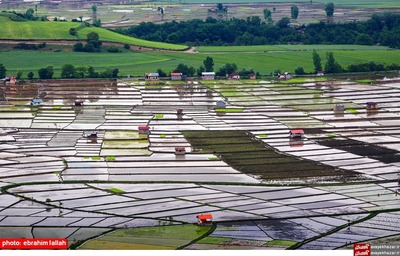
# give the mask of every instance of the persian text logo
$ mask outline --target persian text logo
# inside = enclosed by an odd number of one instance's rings
[[[371,252],[370,251],[370,244],[354,244],[353,248],[354,254],[354,256],[370,256]]]

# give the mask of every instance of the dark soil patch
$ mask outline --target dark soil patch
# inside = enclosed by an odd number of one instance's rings
[[[356,176],[354,172],[339,170],[332,167],[308,160],[304,160],[293,156],[289,156],[275,151],[273,148],[269,147],[249,134],[243,131],[203,131],[201,132],[191,131],[189,132],[183,132],[184,135],[195,149],[197,152],[206,153],[213,153],[217,155],[224,161],[237,170],[247,174],[257,175],[266,180],[277,179],[288,179],[312,177],[331,176],[341,177]]]
[[[362,142],[350,139],[337,139],[331,138],[327,139],[319,140],[318,143],[325,146],[342,150],[359,155],[367,157],[378,160],[384,163],[389,163],[400,162],[400,156],[397,151],[375,145]]]

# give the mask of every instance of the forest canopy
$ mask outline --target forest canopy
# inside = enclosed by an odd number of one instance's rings
[[[400,48],[400,14],[388,13],[383,13],[379,14],[373,14],[370,20],[345,23],[328,23],[322,22],[299,26],[294,26],[288,17],[278,21],[274,24],[262,21],[260,17],[254,16],[243,19],[233,18],[229,20],[218,20],[209,16],[206,20],[197,19],[179,22],[173,21],[160,24],[156,24],[149,22],[143,22],[138,25],[125,29],[116,29],[119,33],[148,40],[179,44],[185,44],[193,46],[202,45],[252,45],[275,44],[349,44],[372,45],[382,45],[394,48]]]

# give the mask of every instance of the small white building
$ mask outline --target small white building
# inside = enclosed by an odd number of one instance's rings
[[[214,80],[215,78],[215,72],[202,72],[202,80]]]
[[[145,76],[145,80],[149,81],[158,80],[159,80],[159,73],[146,73]]]
[[[287,72],[283,73],[285,74],[278,74],[278,79],[283,80],[289,80],[293,78],[291,77],[293,77],[291,73]]]
[[[86,138],[97,138],[97,132],[95,131],[84,131],[83,133],[83,137]]]

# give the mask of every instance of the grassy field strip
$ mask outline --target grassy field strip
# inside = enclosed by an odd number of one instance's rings
[[[237,63],[239,70],[245,68],[249,69],[251,68],[263,75],[270,75],[277,69],[285,71],[293,72],[297,66],[302,65],[306,72],[312,72],[313,66],[311,52],[302,51],[290,52],[278,52],[261,54],[259,53],[237,53],[233,54],[229,53],[221,54],[215,53],[211,54],[164,53],[166,52],[119,53],[87,53],[65,52],[46,52],[24,51],[15,51],[11,52],[0,52],[0,59],[10,73],[15,73],[19,70],[24,71],[23,76],[26,76],[29,71],[33,71],[37,78],[37,70],[48,65],[53,65],[55,72],[55,76],[60,76],[61,66],[68,63],[77,66],[92,66],[96,69],[103,70],[107,68],[119,68],[122,76],[129,74],[133,76],[143,76],[144,73],[150,72],[154,72],[159,68],[168,73],[175,68],[180,62],[196,68],[203,64],[203,60],[208,56],[213,57],[215,65],[214,68],[216,70],[227,63]],[[396,50],[391,51],[379,50],[370,50],[350,51],[334,50],[333,52],[337,61],[343,66],[356,63],[364,63],[373,60],[376,62],[390,64],[395,63],[400,65],[400,51]],[[323,64],[325,61],[325,51],[320,51],[319,53],[322,59]],[[34,59],[34,62],[27,62],[26,59]]]
[[[319,51],[322,50],[326,51],[331,50],[347,50],[351,51],[366,50],[387,50],[391,48],[383,46],[372,46],[350,45],[256,45],[254,46],[203,46],[197,47],[197,51],[201,53],[224,52],[254,52],[277,51],[311,51],[315,49]]]

